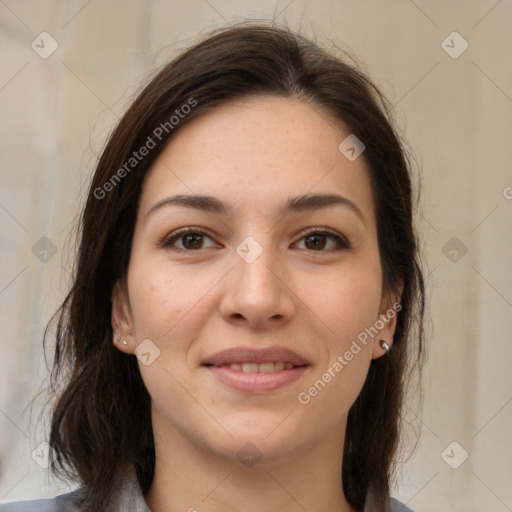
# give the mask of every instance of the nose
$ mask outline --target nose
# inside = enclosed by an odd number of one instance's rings
[[[256,245],[253,240],[252,244],[239,246],[239,252],[233,251],[233,268],[224,281],[224,291],[220,307],[221,315],[226,321],[240,325],[245,324],[253,328],[275,327],[288,322],[292,317],[296,307],[297,298],[293,291],[290,269],[286,269],[286,261],[282,258],[267,244],[260,243]],[[261,253],[252,261],[251,252],[256,250]],[[243,249],[251,249],[244,254]]]

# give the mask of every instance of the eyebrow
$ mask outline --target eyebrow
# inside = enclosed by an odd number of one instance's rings
[[[335,194],[305,194],[298,196],[289,198],[284,204],[281,209],[282,214],[295,213],[306,211],[312,211],[334,206],[341,206],[346,207],[356,214],[363,222],[366,225],[364,216],[356,204],[347,198],[343,196]],[[179,206],[190,208],[222,215],[229,215],[232,211],[232,207],[216,197],[208,195],[195,194],[191,195],[179,194],[162,199],[152,206],[148,211],[146,216],[164,207]]]

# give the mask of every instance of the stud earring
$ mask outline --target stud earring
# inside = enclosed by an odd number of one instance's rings
[[[126,340],[123,340],[122,343],[123,345],[127,345],[128,344]],[[118,342],[121,343],[121,339],[119,339]]]
[[[386,341],[381,339],[380,341],[382,348],[386,350],[387,354],[388,352],[389,354],[390,348]]]

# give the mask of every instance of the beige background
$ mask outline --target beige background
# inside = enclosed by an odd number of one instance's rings
[[[423,200],[418,216],[427,263],[429,308],[426,322],[430,356],[425,374],[423,426],[417,453],[401,466],[402,480],[394,494],[417,512],[474,511],[503,512],[512,510],[512,428],[511,343],[512,279],[510,256],[512,225],[512,0],[436,1],[405,0],[379,1],[302,0],[76,1],[0,0],[0,51],[1,165],[0,214],[1,236],[0,305],[1,310],[0,407],[0,501],[47,497],[68,489],[59,481],[47,480],[46,473],[31,457],[32,452],[45,438],[34,418],[32,431],[24,407],[46,376],[41,341],[44,326],[66,290],[70,255],[66,237],[105,137],[143,81],[161,64],[209,28],[240,18],[276,18],[322,40],[331,38],[357,55],[396,107],[399,127],[409,142],[423,174]],[[450,57],[441,44],[455,30],[470,46],[457,58]],[[33,40],[40,45],[45,30],[59,43],[56,51],[45,60],[30,47]],[[44,246],[35,246],[43,236],[50,239],[58,253],[43,255]],[[463,41],[452,36],[447,40],[451,53],[461,50]],[[470,455],[457,469],[451,468],[462,460],[463,449]]]

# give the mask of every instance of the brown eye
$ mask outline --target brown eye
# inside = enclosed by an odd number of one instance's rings
[[[208,235],[202,232],[188,228],[184,228],[175,232],[163,242],[159,245],[171,250],[191,252],[205,249],[204,244],[206,239],[212,240]]]
[[[316,235],[309,235],[304,239],[306,240],[305,244],[308,249],[321,249],[325,248],[326,244],[327,244],[325,235],[318,235],[314,234]]]
[[[324,231],[316,230],[308,233],[302,237],[300,241],[305,240],[304,244],[306,249],[317,252],[326,252],[330,250],[335,250],[346,249],[350,247],[348,241],[343,237],[329,231]],[[329,245],[329,239],[334,242]]]
[[[184,248],[189,249],[194,249],[201,248],[202,242],[203,242],[202,237],[204,235],[198,234],[188,234],[190,235],[185,235],[181,237],[182,243]]]

